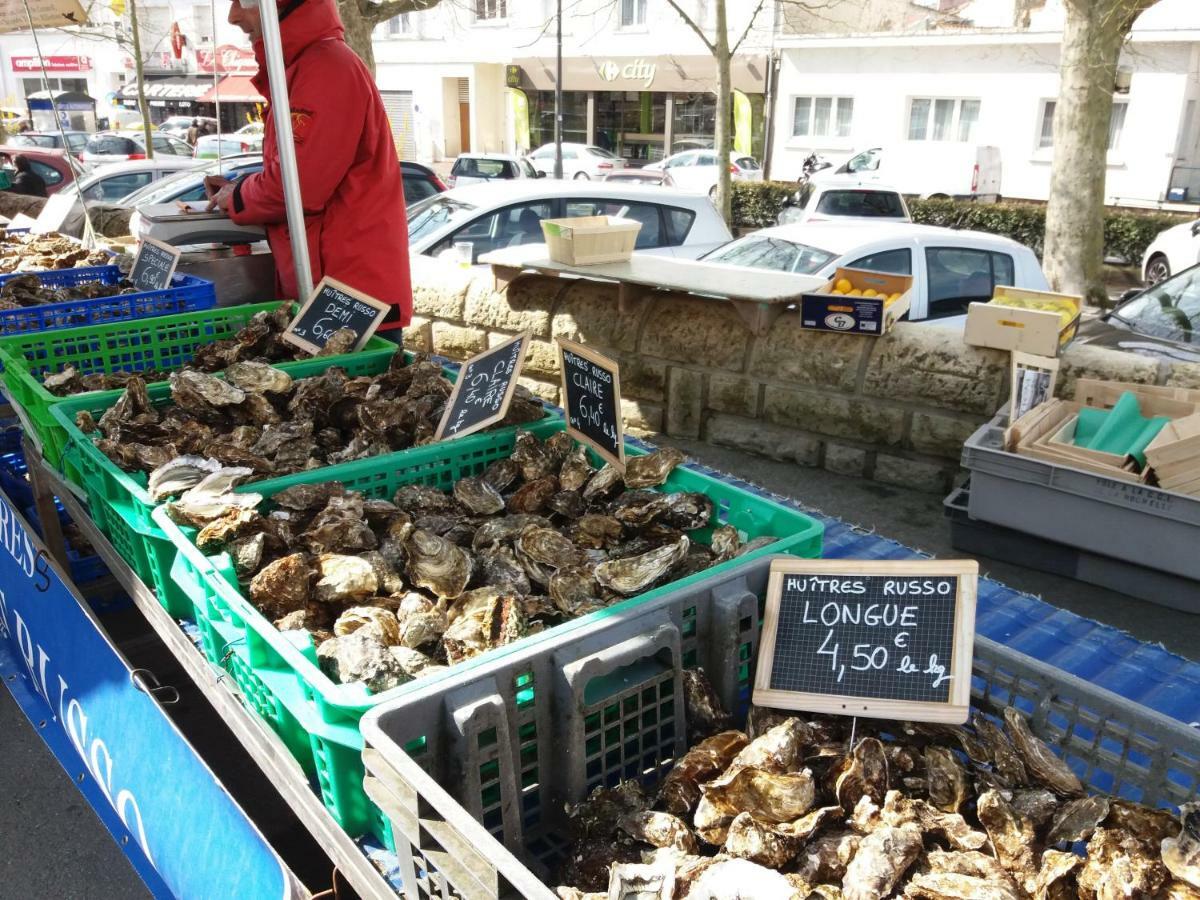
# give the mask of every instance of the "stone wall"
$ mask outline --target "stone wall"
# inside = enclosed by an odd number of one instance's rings
[[[421,256],[413,261],[414,319],[404,344],[461,360],[526,329],[534,335],[521,382],[543,398],[559,403],[560,380],[554,336],[580,341],[619,361],[626,427],[633,433],[662,433],[744,450],[772,458],[937,493],[947,492],[956,473],[963,441],[998,409],[1008,393],[1009,353],[964,346],[959,332],[928,325],[902,323],[879,339],[801,330],[796,312],[784,313],[763,338],[753,335],[729,303],[661,292],[619,312],[615,286],[526,275],[498,290],[489,271],[459,269]],[[1200,387],[1200,364],[1161,364],[1145,357],[1083,346],[1067,349],[1059,378],[1068,397],[1076,378],[1083,377]]]

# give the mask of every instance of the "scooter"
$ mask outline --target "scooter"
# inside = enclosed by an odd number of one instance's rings
[[[811,178],[814,174],[825,169],[831,168],[833,164],[814,151],[802,162],[802,174],[797,181],[797,190],[789,196],[777,215],[776,220],[776,225],[785,225],[799,220],[805,205],[811,193],[809,186]]]
[[[802,185],[807,183],[815,173],[832,167],[832,163],[816,152],[814,151],[802,162],[802,173],[801,177],[798,181],[798,185]]]

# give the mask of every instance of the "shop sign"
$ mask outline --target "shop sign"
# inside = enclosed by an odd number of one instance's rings
[[[611,59],[596,63],[596,70],[602,80],[611,83],[622,81],[632,81],[640,83],[643,87],[648,88],[653,84],[657,70],[657,64],[644,59],[640,58],[630,61],[622,62]]]
[[[144,61],[144,67],[151,69],[172,69],[172,58],[169,51],[164,51],[148,54]],[[135,60],[130,56],[126,55],[123,60],[123,65],[126,70],[133,70],[135,67]]]
[[[44,64],[45,71],[53,73],[90,71],[93,65],[89,56],[79,56],[55,55],[40,57],[33,55],[11,57],[11,66],[13,71],[18,73],[41,72]]]
[[[506,86],[510,88],[518,88],[521,84],[521,67],[516,65],[506,65]]]
[[[258,65],[252,50],[229,45],[221,45],[214,50],[208,49],[197,49],[196,54],[197,67],[200,71],[211,73],[215,70],[220,73],[246,75],[252,76],[258,73]]]

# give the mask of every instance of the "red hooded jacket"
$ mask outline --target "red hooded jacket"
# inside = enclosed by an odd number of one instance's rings
[[[410,324],[412,306],[406,215],[399,162],[385,110],[369,70],[343,40],[344,31],[334,0],[298,0],[289,6],[281,5],[281,35],[313,283],[327,275],[396,307],[379,329],[389,330]],[[263,171],[239,182],[229,212],[236,223],[264,225],[275,259],[279,297],[294,300],[298,293],[286,215],[278,144],[272,116],[265,117]],[[253,44],[260,71],[252,81],[263,96],[270,97],[262,40]]]

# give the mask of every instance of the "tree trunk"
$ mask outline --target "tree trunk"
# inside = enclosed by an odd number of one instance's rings
[[[345,31],[345,41],[363,61],[374,78],[376,72],[376,65],[373,51],[372,36],[376,21],[363,15],[358,0],[338,0],[338,6]]]
[[[146,159],[154,159],[154,151],[152,139],[152,128],[148,103],[145,94],[144,68],[141,50],[140,32],[137,15],[136,0],[130,0],[129,9],[133,46],[133,54],[137,84],[139,107],[142,119]]]
[[[715,124],[715,149],[717,160],[717,207],[727,224],[731,221],[731,195],[730,158],[732,150],[731,122],[732,118],[731,57],[727,27],[726,0],[717,0],[715,11],[715,30],[714,55],[717,72]]]
[[[1108,302],[1102,276],[1104,199],[1108,137],[1116,73],[1121,47],[1137,15],[1158,0],[1065,0],[1066,18],[1061,49],[1060,88],[1053,122],[1053,160],[1048,204],[1043,268],[1053,290],[1084,296],[1087,301],[1104,305]]]

